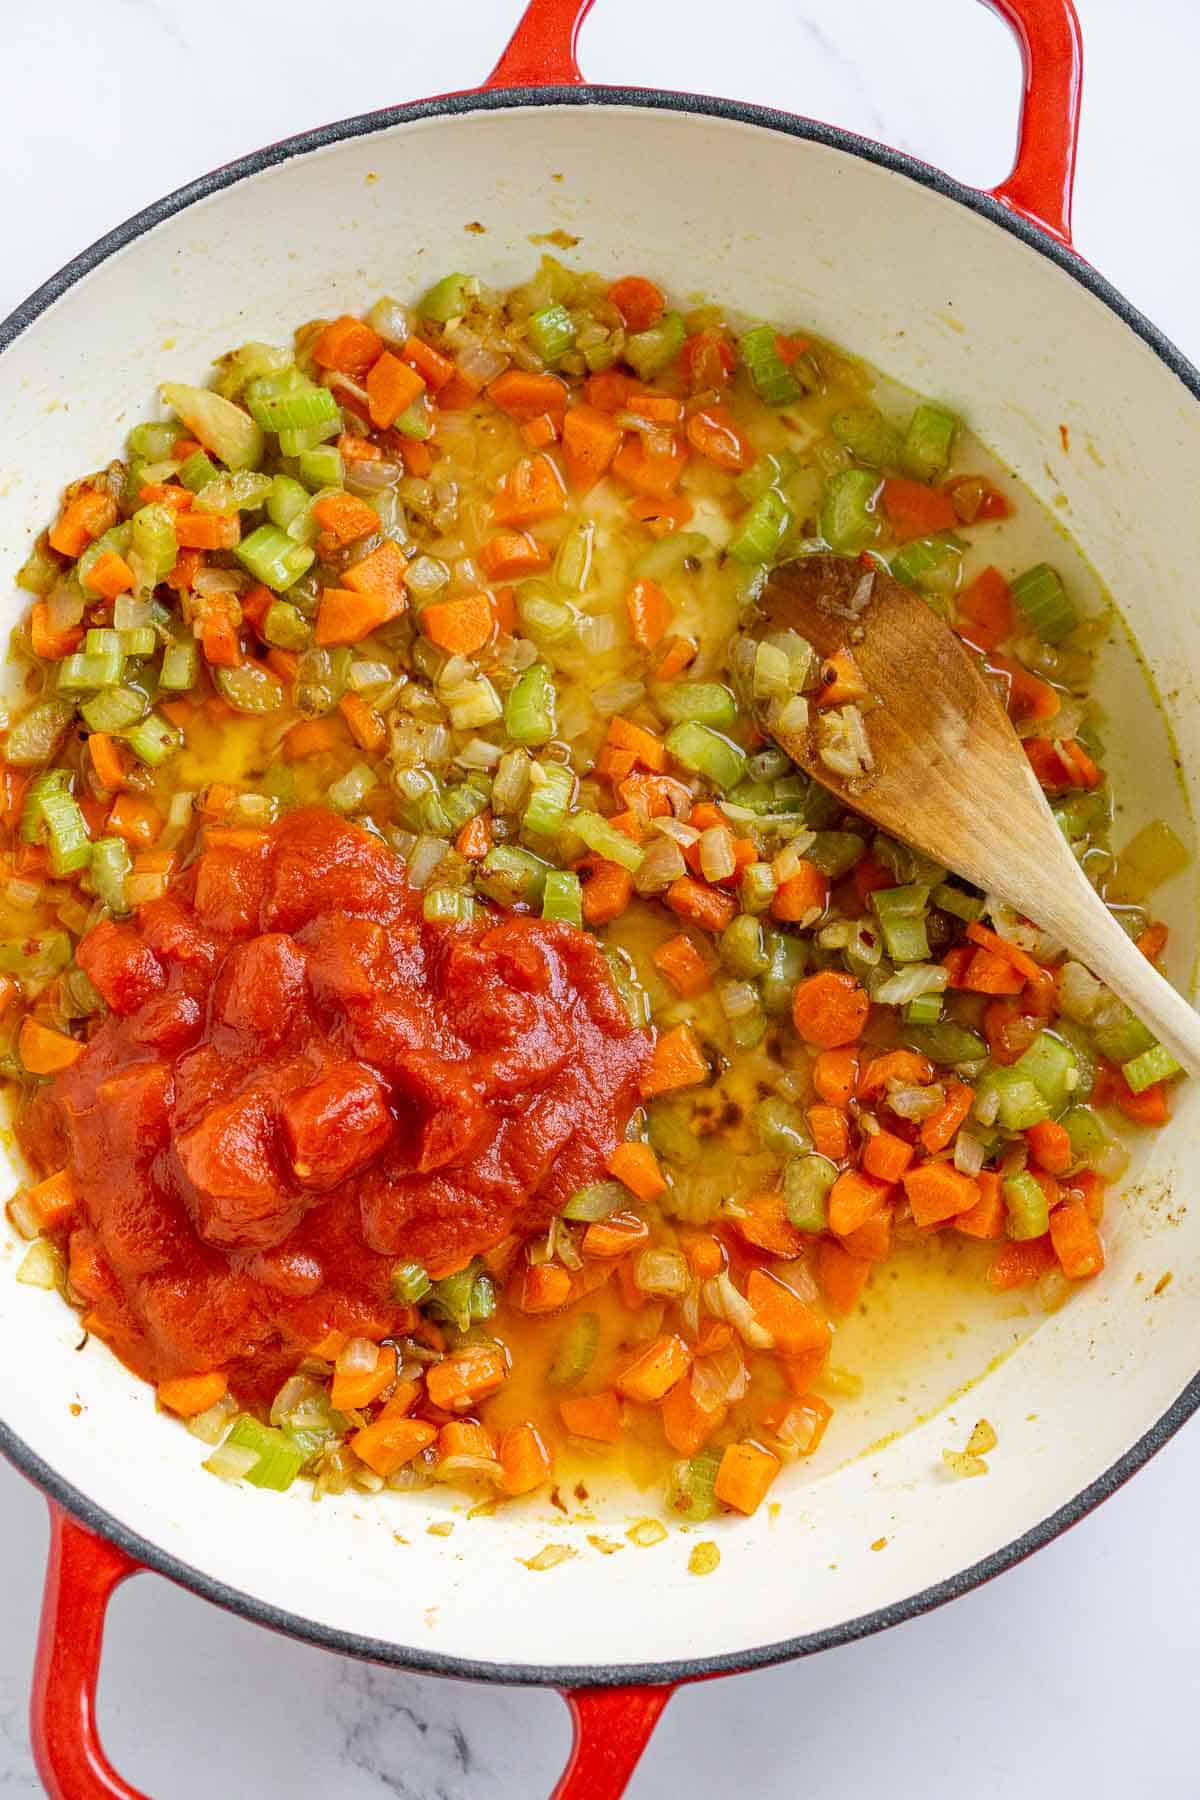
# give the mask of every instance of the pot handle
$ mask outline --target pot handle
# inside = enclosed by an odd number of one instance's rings
[[[123,1781],[112,1768],[101,1746],[95,1718],[95,1698],[107,1604],[117,1586],[143,1567],[114,1544],[86,1529],[51,1501],[50,1508],[51,1541],[34,1673],[30,1720],[32,1748],[39,1774],[50,1800],[148,1800],[146,1796]]]
[[[676,1688],[669,1685],[562,1690],[564,1699],[572,1715],[574,1736],[568,1764],[549,1800],[620,1800],[660,1716]]]
[[[1016,159],[1010,175],[990,192],[1005,208],[1025,218],[1063,244],[1069,245],[1082,70],[1080,31],[1073,0],[983,0],[1007,22],[1019,41],[1024,69],[1024,87]],[[484,88],[576,86],[584,82],[576,56],[577,36],[594,0],[531,0]]]

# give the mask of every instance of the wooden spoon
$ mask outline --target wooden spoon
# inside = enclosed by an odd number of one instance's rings
[[[1074,859],[999,699],[953,631],[917,593],[856,559],[818,553],[778,567],[767,581],[753,635],[791,629],[803,635],[823,659],[848,650],[871,693],[862,713],[872,765],[865,775],[843,776],[825,764],[818,751],[818,708],[810,705],[810,724],[796,731],[772,728],[772,734],[793,761],[855,811],[986,892],[997,895],[1063,943],[1132,1009],[1191,1075],[1200,1075],[1200,1017],[1143,956],[1100,899]]]

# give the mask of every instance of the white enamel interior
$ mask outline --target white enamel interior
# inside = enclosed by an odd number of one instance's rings
[[[0,485],[0,569],[14,570],[68,477],[109,459],[164,377],[202,380],[211,356],[247,338],[284,336],[295,322],[408,290],[460,265],[502,284],[525,277],[536,254],[529,236],[561,226],[582,239],[572,259],[599,270],[651,270],[682,294],[715,295],[746,311],[812,325],[902,380],[960,405],[977,431],[1064,520],[1122,604],[1164,693],[1185,770],[1196,769],[1200,729],[1193,679],[1200,652],[1192,573],[1200,561],[1196,401],[1162,361],[1095,296],[1012,235],[912,180],[840,151],[727,119],[627,107],[543,107],[417,121],[292,160],[202,201],[143,235],[67,292],[0,360],[6,431]],[[1181,1093],[1175,1123],[1154,1142],[1115,1229],[1109,1270],[985,1379],[954,1417],[932,1422],[814,1482],[795,1470],[778,1483],[778,1514],[704,1530],[722,1543],[720,1574],[700,1582],[685,1571],[689,1539],[605,1557],[587,1543],[588,1530],[620,1538],[624,1520],[571,1525],[538,1502],[469,1521],[443,1497],[311,1503],[302,1487],[283,1498],[223,1485],[199,1471],[199,1446],[155,1415],[152,1397],[97,1345],[76,1355],[77,1323],[65,1309],[0,1273],[0,1363],[5,1423],[62,1478],[145,1539],[206,1575],[307,1621],[431,1655],[522,1665],[632,1664],[742,1652],[864,1615],[948,1579],[1026,1532],[1097,1479],[1157,1421],[1197,1371],[1194,1322],[1200,1295],[1200,1211],[1190,1205],[1200,1128],[1200,1092]],[[938,1478],[940,1450],[984,1414],[1002,1442],[988,1479],[951,1485]],[[1138,789],[1138,696],[1109,731],[1135,814],[1176,809],[1172,795]],[[1190,968],[1194,906],[1188,877],[1166,909],[1178,929],[1177,972]],[[579,1555],[547,1573],[517,1563],[548,1542],[570,1543]],[[968,1348],[952,1366],[956,1381],[979,1373]],[[449,1537],[426,1534],[433,1514],[457,1520]],[[9,620],[22,602],[5,586]]]

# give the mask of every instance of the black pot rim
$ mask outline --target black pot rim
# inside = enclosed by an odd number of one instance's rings
[[[670,1661],[611,1665],[504,1663],[443,1654],[341,1630],[271,1605],[199,1571],[129,1528],[42,1460],[7,1425],[0,1421],[0,1452],[82,1524],[115,1543],[141,1564],[237,1615],[325,1649],[399,1668],[477,1681],[570,1688],[679,1683],[720,1674],[746,1672],[853,1642],[938,1608],[1016,1565],[1085,1517],[1143,1466],[1200,1407],[1200,1373],[1143,1436],[1082,1492],[1016,1539],[965,1570],[892,1604],[817,1631],[733,1652]],[[1145,316],[1087,263],[999,201],[903,153],[837,128],[765,107],[688,93],[586,86],[474,91],[402,105],[332,123],[265,147],[199,178],[148,206],[92,244],[39,287],[0,324],[1,353],[67,291],[126,245],[193,204],[298,156],[419,120],[485,111],[570,106],[622,106],[714,117],[754,126],[837,149],[899,174],[978,214],[1056,265],[1100,301],[1148,346],[1195,398],[1200,399],[1200,372]]]

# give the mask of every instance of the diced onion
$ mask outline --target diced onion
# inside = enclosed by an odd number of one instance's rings
[[[773,1335],[759,1323],[750,1303],[735,1287],[727,1271],[705,1281],[703,1293],[704,1304],[713,1315],[728,1322],[748,1346],[757,1349],[772,1349],[775,1341]]]
[[[806,859],[807,852],[811,847],[815,837],[814,832],[803,830],[790,840],[778,853],[773,860],[772,869],[777,882],[781,885],[799,873]]]
[[[758,990],[752,982],[744,981],[725,984],[720,990],[719,997],[722,1009],[728,1019],[733,1020],[749,1017],[757,1010],[759,1003]]]
[[[699,855],[702,873],[707,881],[716,882],[726,879],[735,872],[737,866],[733,835],[726,826],[712,826],[702,832],[699,842]]]
[[[639,1291],[650,1294],[668,1296],[686,1293],[689,1283],[688,1267],[684,1257],[678,1251],[659,1249],[648,1249],[641,1252],[634,1266],[634,1282]]]
[[[373,1340],[363,1337],[350,1339],[338,1354],[335,1364],[338,1374],[370,1374],[376,1369],[379,1359],[379,1344]]]
[[[649,845],[634,877],[634,885],[639,894],[647,896],[663,893],[673,882],[686,874],[687,866],[679,846],[666,837],[660,837]]]
[[[949,983],[949,971],[939,964],[915,963],[898,970],[871,991],[871,998],[881,1004],[899,1007],[926,993],[941,993]]]
[[[31,1244],[16,1272],[17,1282],[46,1290],[53,1290],[62,1284],[65,1274],[65,1267],[62,1253],[49,1239],[38,1237]]]
[[[799,734],[807,730],[809,722],[809,703],[803,695],[794,695],[786,699],[772,701],[768,711],[768,724],[771,730],[789,734]],[[829,760],[822,748],[822,760]]]
[[[397,483],[403,477],[403,464],[382,458],[377,460],[354,458],[347,463],[345,482],[347,490],[360,496],[377,494]]]
[[[490,770],[497,767],[502,757],[502,752],[498,746],[477,737],[471,739],[456,755],[454,760],[463,768],[482,770]]]
[[[651,821],[651,831],[669,839],[684,851],[699,841],[700,835],[699,830],[673,817],[663,817]]]
[[[1078,1023],[1086,1023],[1091,1020],[1100,1006],[1108,997],[1108,990],[1080,963],[1068,960],[1061,970],[1059,992],[1061,1010],[1069,1018]]]
[[[913,1120],[924,1120],[940,1109],[945,1099],[944,1091],[940,1085],[935,1084],[925,1087],[912,1087],[888,1082],[888,1105],[898,1116]]]
[[[973,1178],[982,1170],[987,1154],[985,1144],[964,1129],[960,1129],[955,1139],[954,1166],[961,1173]]]
[[[424,888],[442,861],[451,852],[448,840],[422,833],[417,841],[407,865],[407,874],[409,885],[417,890]]]
[[[591,695],[594,711],[603,718],[632,709],[643,699],[645,691],[644,684],[631,678],[617,678],[596,688]]]

